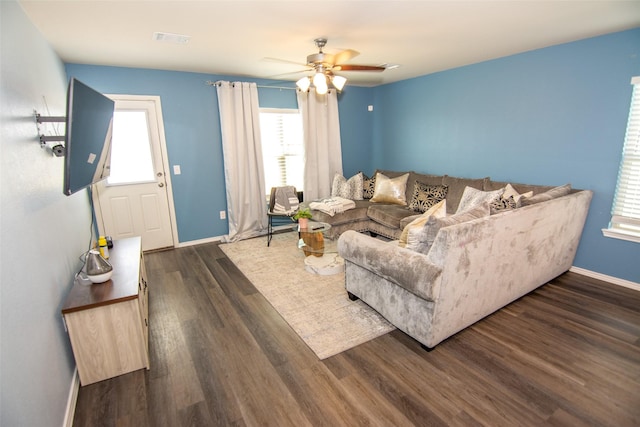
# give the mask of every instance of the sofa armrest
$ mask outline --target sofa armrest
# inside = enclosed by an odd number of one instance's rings
[[[420,253],[397,246],[397,244],[385,242],[353,231],[347,231],[340,236],[338,243],[338,254],[347,261],[352,263],[390,281],[422,298],[431,301],[438,295],[441,273],[441,268],[431,263],[425,255]]]

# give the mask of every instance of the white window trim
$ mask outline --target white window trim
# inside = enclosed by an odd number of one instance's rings
[[[640,226],[640,219],[619,216],[615,214],[615,204],[612,208],[612,217],[608,228],[602,229],[603,235],[607,237],[619,239],[633,242],[640,243],[640,233],[633,230],[626,230],[623,228],[615,226],[615,224],[630,224],[634,226]],[[631,79],[631,83],[634,87],[634,98],[638,98],[640,96],[635,92],[640,90],[640,76],[636,76]],[[632,114],[638,115],[638,111],[634,111],[640,107],[640,105],[635,105],[638,99],[632,99],[632,104],[629,113],[629,123],[631,122]],[[629,124],[628,123],[625,135],[625,146],[627,143]],[[621,160],[620,169],[622,165],[625,159]],[[616,186],[616,193],[617,191],[617,184]]]
[[[640,236],[639,236],[632,232],[625,232],[621,230],[618,230],[610,228],[602,229],[603,235],[607,237],[623,240],[640,243]]]

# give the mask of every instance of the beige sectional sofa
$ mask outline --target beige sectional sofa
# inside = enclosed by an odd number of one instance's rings
[[[441,175],[424,174],[411,171],[399,171],[377,170],[373,176],[379,172],[391,178],[395,178],[408,173],[408,177],[405,190],[406,205],[383,203],[372,203],[369,199],[355,200],[356,207],[339,214],[332,215],[316,210],[312,210],[313,220],[331,224],[332,228],[324,234],[331,239],[336,239],[344,232],[348,230],[363,232],[369,232],[392,239],[398,239],[404,227],[416,217],[420,215],[420,212],[412,211],[409,207],[415,183],[420,182],[431,185],[441,184],[448,186],[447,203],[447,214],[455,213],[464,190],[468,186],[484,191],[494,190],[505,186],[507,182],[495,182],[487,178],[464,178]],[[553,187],[545,186],[518,184],[512,184],[521,193],[532,191],[536,194],[547,191]],[[303,206],[308,207],[307,203]]]
[[[568,270],[574,259],[592,196],[591,191],[573,189],[560,196],[550,187],[513,184],[519,193],[534,191],[528,205],[488,215],[488,205],[475,207],[474,212],[484,212],[457,224],[455,213],[466,186],[489,191],[504,187],[507,183],[493,182],[488,178],[470,179],[409,173],[408,188],[417,180],[443,183],[449,187],[446,198],[447,218],[429,220],[423,231],[431,227],[431,245],[423,252],[400,247],[396,241],[386,242],[358,232],[370,231],[396,239],[406,224],[416,217],[407,207],[377,204],[364,201],[358,202],[359,213],[346,211],[331,218],[339,236],[338,251],[345,261],[346,289],[352,299],[359,298],[379,312],[389,321],[428,348],[432,348],[443,340],[538,287]],[[338,216],[346,214],[352,217],[352,228]],[[386,171],[390,177],[402,174]],[[405,193],[410,197],[411,189]]]

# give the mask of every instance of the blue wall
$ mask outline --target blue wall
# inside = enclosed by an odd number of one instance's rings
[[[575,266],[640,283],[640,268],[635,264],[640,257],[639,244],[603,237],[601,230],[608,224],[631,94],[630,77],[640,74],[640,28],[534,51],[373,88],[347,87],[339,98],[344,175],[350,176],[360,170],[368,174],[376,168],[406,170],[471,177],[491,176],[495,180],[556,185],[569,182],[576,188],[591,189],[595,192]],[[67,75],[76,77],[103,93],[157,95],[161,96],[170,165],[180,164],[183,174],[172,179],[180,243],[219,236],[227,233],[227,222],[218,219],[218,212],[226,209],[221,141],[215,88],[204,85],[207,80],[239,80],[235,77],[191,73],[67,64]],[[261,107],[296,107],[295,91],[272,89],[259,89]],[[263,84],[287,85],[291,83],[253,80]],[[374,106],[374,112],[366,111],[369,104]]]
[[[490,176],[494,180],[555,185],[569,182],[576,188],[593,189],[594,196],[574,266],[640,283],[640,244],[603,237],[601,230],[608,225],[631,96],[631,77],[640,74],[640,28],[534,51],[438,73],[375,88],[374,147],[373,162],[377,167],[470,177]]]
[[[227,220],[219,220],[219,211],[226,209],[222,146],[216,90],[214,86],[207,86],[206,81],[228,80],[237,81],[238,77],[167,71],[73,64],[66,64],[67,77],[75,77],[102,93],[111,94],[152,95],[161,97],[168,156],[172,174],[172,165],[181,165],[181,175],[171,175],[178,232],[180,243],[220,236],[228,232]],[[345,173],[354,173],[364,167],[371,169],[371,134],[373,115],[367,112],[367,105],[372,104],[373,94],[370,89],[349,87],[339,97]],[[273,88],[259,88],[260,107],[269,108],[297,108],[296,91]],[[243,81],[254,81],[261,85],[284,86],[293,87],[293,83],[242,78]]]

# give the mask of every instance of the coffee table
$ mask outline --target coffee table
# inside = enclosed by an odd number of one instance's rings
[[[298,228],[299,237],[298,248],[303,250],[305,257],[305,269],[310,273],[322,275],[331,275],[340,273],[344,271],[344,260],[337,254],[337,246],[332,241],[330,245],[325,245],[325,241],[323,233],[327,231],[331,228],[331,224],[310,220],[306,228]]]
[[[322,257],[324,253],[324,238],[323,233],[327,231],[331,228],[331,225],[327,223],[314,221],[308,221],[307,227],[305,228],[298,227],[299,239],[298,244],[298,248],[303,250],[305,257],[311,256]]]

